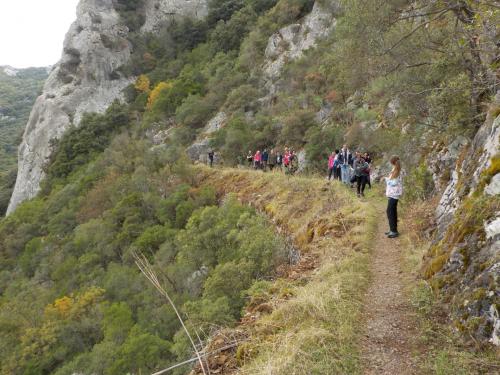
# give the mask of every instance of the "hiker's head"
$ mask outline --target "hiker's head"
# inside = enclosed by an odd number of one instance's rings
[[[393,169],[391,173],[391,177],[394,178],[396,178],[400,176],[401,170],[401,164],[399,156],[395,155],[394,155],[390,158],[390,162],[393,167]]]
[[[342,149],[345,150],[347,150],[347,144],[344,144]]]
[[[336,148],[335,153],[338,154],[339,152],[338,148],[337,150]]]

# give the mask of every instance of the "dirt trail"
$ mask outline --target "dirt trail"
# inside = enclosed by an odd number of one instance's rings
[[[365,375],[377,375],[381,374],[402,375],[419,374],[418,367],[412,356],[413,345],[412,340],[416,335],[413,312],[408,300],[404,293],[404,287],[411,276],[402,271],[401,239],[388,239],[385,234],[386,229],[385,208],[379,205],[379,224],[374,241],[372,271],[373,279],[365,298],[365,307],[363,312],[365,320],[362,342],[362,361]]]

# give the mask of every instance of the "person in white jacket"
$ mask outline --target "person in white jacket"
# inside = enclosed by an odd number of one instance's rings
[[[388,199],[387,214],[389,225],[390,230],[385,234],[390,238],[395,238],[399,236],[397,225],[398,218],[397,211],[397,206],[400,198],[403,192],[403,187],[401,179],[401,164],[399,156],[391,156],[390,162],[393,166],[392,170],[390,174],[386,179],[386,195]]]

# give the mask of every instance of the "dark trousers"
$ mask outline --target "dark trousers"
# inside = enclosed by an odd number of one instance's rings
[[[357,186],[357,193],[359,194],[364,193],[367,181],[367,176],[362,175],[360,176],[356,176]]]
[[[335,168],[329,168],[328,180],[331,180],[332,176],[333,176],[335,180]]]
[[[390,198],[388,198],[387,215],[389,223],[389,227],[391,232],[398,232],[397,227],[397,211],[398,199]]]
[[[334,168],[335,170],[335,177],[337,180],[341,180],[341,168],[342,167],[338,166]]]

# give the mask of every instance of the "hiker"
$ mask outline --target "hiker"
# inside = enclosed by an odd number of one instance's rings
[[[365,152],[364,157],[365,161],[369,164],[369,166],[367,178],[366,184],[371,190],[371,178],[370,173],[371,175],[371,169],[372,159],[368,152]]]
[[[283,165],[285,168],[286,170],[289,166],[290,162],[290,157],[291,155],[288,148],[286,146],[285,151],[283,158]]]
[[[329,157],[328,162],[328,180],[330,181],[333,175],[335,180],[335,163],[336,155],[334,151],[333,150]]]
[[[268,152],[266,148],[262,154],[261,159],[261,167],[264,171],[266,170],[269,157],[269,153]]]
[[[354,172],[355,180],[357,183],[357,196],[359,197],[364,196],[364,189],[365,191],[367,177],[369,173],[369,165],[361,155],[360,153],[357,153],[357,157],[354,163]]]
[[[251,168],[253,164],[253,156],[252,151],[248,151],[248,153],[246,157],[247,163],[249,168]]]
[[[254,168],[256,169],[260,169],[261,167],[261,158],[262,156],[260,150],[257,150],[253,158],[254,162]]]
[[[274,168],[277,163],[277,154],[276,154],[274,149],[271,149],[271,151],[269,157],[268,164],[270,171],[273,171]]]
[[[337,148],[335,151],[336,156],[334,162],[334,178],[340,181],[341,181],[341,173],[340,156],[340,152]]]
[[[286,173],[293,176],[298,169],[298,158],[293,149],[289,153],[289,160],[287,170],[286,168]]]
[[[276,159],[276,163],[277,169],[278,167],[281,171],[282,170],[283,160],[283,154],[282,156],[281,152],[277,152]]]
[[[386,179],[386,195],[388,199],[387,214],[389,225],[390,230],[385,234],[390,238],[395,238],[399,236],[399,233],[397,227],[397,208],[398,202],[403,192],[403,187],[401,179],[401,164],[399,156],[391,156],[390,162],[393,167],[391,173]]]
[[[352,154],[350,150],[348,148],[346,144],[344,144],[342,150],[341,150],[339,155],[340,155],[339,159],[341,170],[341,179],[344,184],[350,184],[351,176],[350,170],[353,162]]]
[[[213,167],[214,157],[214,151],[212,150],[211,149],[208,153],[209,166],[212,167]]]

